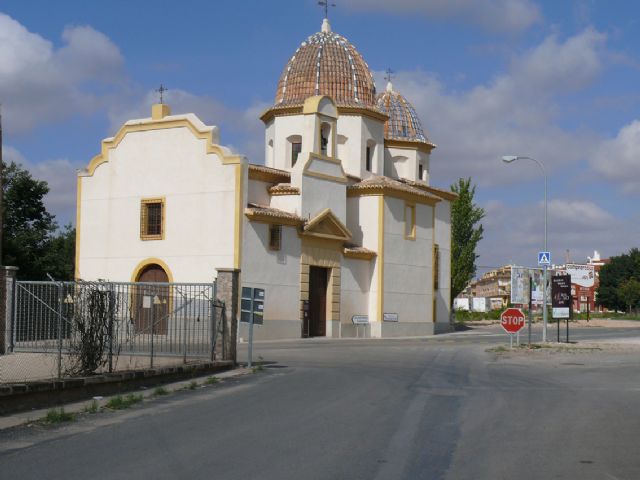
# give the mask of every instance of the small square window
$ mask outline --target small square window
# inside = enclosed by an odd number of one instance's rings
[[[269,249],[272,250],[277,251],[281,250],[282,230],[281,225],[269,225]]]
[[[140,236],[142,240],[159,240],[164,238],[164,199],[144,199],[141,201],[140,220]]]
[[[405,233],[405,239],[409,239],[414,240],[416,235],[415,220],[415,205],[405,204],[405,230],[404,235]]]

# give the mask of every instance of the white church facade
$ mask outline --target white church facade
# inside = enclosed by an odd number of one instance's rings
[[[449,329],[450,297],[451,207],[455,194],[431,186],[430,153],[435,146],[425,136],[413,106],[390,85],[378,95],[370,70],[360,54],[345,38],[333,32],[325,18],[321,31],[306,39],[289,60],[278,83],[275,105],[260,116],[265,125],[265,164],[253,164],[221,145],[218,127],[208,126],[193,114],[172,115],[168,105],[154,104],[151,117],[126,122],[114,137],[103,140],[101,151],[78,175],[76,277],[85,280],[196,282],[212,282],[219,268],[239,269],[243,298],[260,294],[261,315],[255,315],[255,339],[298,338],[302,336],[352,337],[358,336],[379,337],[428,335]],[[240,337],[246,337],[246,323],[241,323]]]

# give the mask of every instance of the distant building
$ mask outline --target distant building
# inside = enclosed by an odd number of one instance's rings
[[[480,279],[474,280],[458,295],[457,299],[483,299],[486,306],[478,311],[484,311],[488,309],[495,310],[507,306],[510,300],[511,286],[511,265],[507,265],[489,271],[482,275]],[[481,302],[472,300],[467,303],[472,310],[479,310],[473,306]],[[459,305],[463,305],[464,301],[456,302]]]
[[[561,273],[566,273],[572,275],[571,291],[573,299],[573,312],[602,311],[602,308],[596,305],[597,299],[597,290],[599,286],[599,274],[601,267],[609,263],[609,259],[602,259],[598,251],[594,251],[593,257],[587,257],[587,263],[570,263],[555,266],[554,271],[556,274]]]

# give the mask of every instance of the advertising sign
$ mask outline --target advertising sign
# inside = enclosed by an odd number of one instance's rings
[[[570,318],[571,293],[571,287],[572,277],[569,275],[560,275],[551,277],[552,285],[552,317],[557,319]]]
[[[531,280],[531,296],[533,304],[540,305],[543,303],[543,290],[544,278],[542,269],[523,267],[511,267],[511,303],[516,304],[525,305],[529,303],[529,283]],[[546,291],[549,295],[549,290]],[[548,294],[547,298],[550,298]]]
[[[594,286],[595,273],[593,265],[575,264],[566,264],[566,273],[571,276],[571,283],[576,284],[582,287],[588,288]]]
[[[528,304],[529,300],[529,269],[525,267],[511,267],[511,296],[510,300],[512,304]]]

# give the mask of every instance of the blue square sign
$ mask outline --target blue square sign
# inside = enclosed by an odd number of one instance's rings
[[[551,257],[550,252],[538,252],[538,265],[551,265]]]

